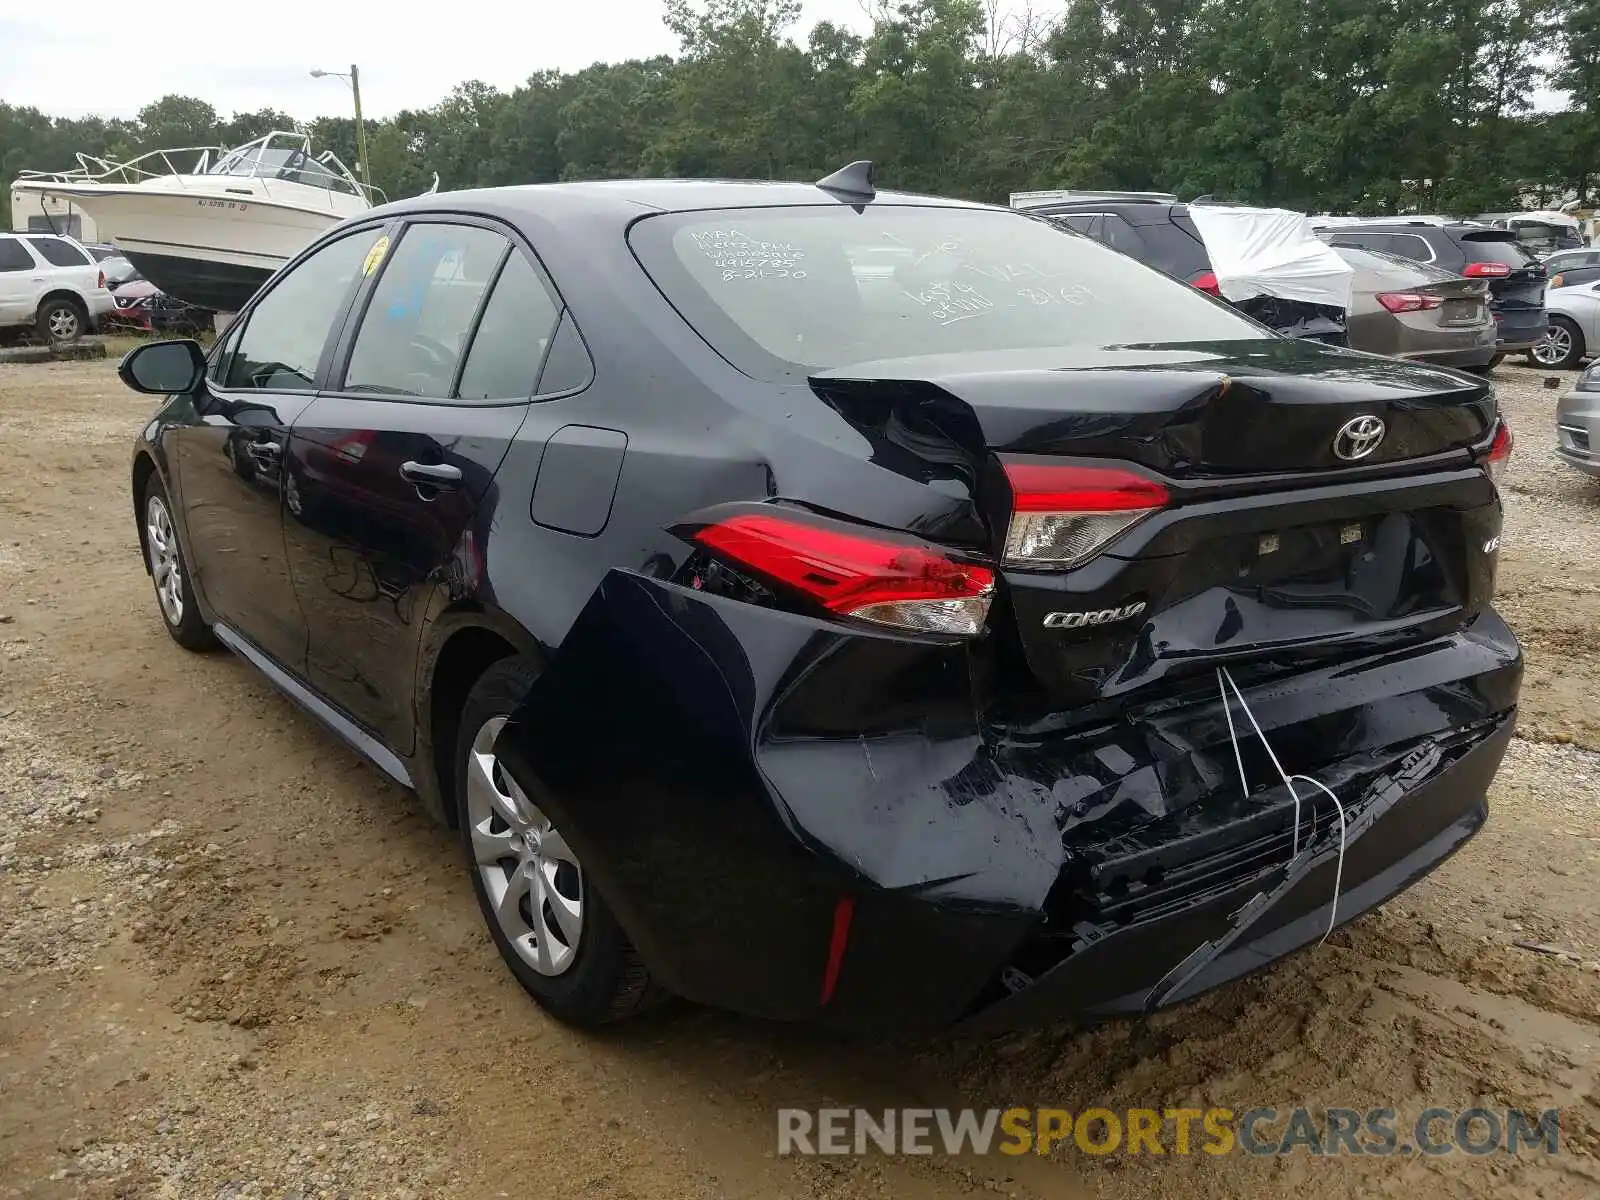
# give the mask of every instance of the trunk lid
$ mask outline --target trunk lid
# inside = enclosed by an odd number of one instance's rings
[[[1477,325],[1486,319],[1489,296],[1489,290],[1485,279],[1452,278],[1425,284],[1409,289],[1423,295],[1437,296],[1442,300],[1436,322],[1442,327],[1470,326]]]
[[[1463,453],[1489,435],[1497,408],[1488,383],[1450,370],[1343,351],[1288,339],[1276,338],[1208,347],[1125,347],[1043,360],[1037,351],[939,356],[856,365],[813,375],[812,387],[849,421],[873,423],[886,404],[948,410],[943,432],[971,450],[1096,457],[1133,461],[1179,480],[1329,470],[1350,467],[1334,450],[1334,437],[1348,421],[1373,415],[1385,422],[1385,439],[1360,462],[1372,467],[1451,452]]]
[[[1473,264],[1504,265],[1508,274],[1488,277],[1491,296],[1490,309],[1503,312],[1524,312],[1543,308],[1548,274],[1542,263],[1519,243],[1513,233],[1500,230],[1475,230],[1460,234],[1461,248],[1466,257],[1468,273],[1473,270]]]
[[[1302,667],[1310,660],[1348,655],[1459,629],[1489,602],[1500,513],[1494,486],[1474,458],[1498,419],[1492,391],[1484,381],[1455,372],[1279,339],[1218,347],[1117,348],[1045,365],[1037,352],[865,364],[815,375],[811,386],[847,420],[872,436],[895,427],[899,448],[947,478],[952,463],[965,462],[999,558],[1015,502],[1006,467],[1075,464],[1129,470],[1167,489],[1169,500],[1074,568],[1003,561],[1000,593],[989,618],[1006,702],[1037,692],[1050,710],[1090,705],[1226,662],[1252,664],[1236,670]],[[1345,461],[1334,448],[1340,430],[1366,416],[1384,421],[1384,439],[1359,461]]]

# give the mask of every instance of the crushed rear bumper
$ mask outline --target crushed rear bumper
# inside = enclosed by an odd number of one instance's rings
[[[1251,793],[1243,794],[1213,674],[1162,681],[1162,695],[1104,714],[1050,713],[1022,722],[994,717],[970,644],[855,630],[612,571],[499,741],[501,759],[562,830],[657,978],[688,998],[765,1017],[873,1028],[969,1024],[988,1029],[1152,1010],[1239,976],[1322,936],[1328,924],[1340,835],[1332,804],[1303,798],[1297,835],[1292,797],[1271,782],[1260,747],[1245,747]],[[1317,777],[1341,797],[1347,816],[1338,923],[1359,915],[1424,875],[1482,825],[1486,792],[1511,734],[1522,661],[1517,643],[1499,617],[1487,611],[1462,632],[1338,661],[1229,666],[1287,769]]]

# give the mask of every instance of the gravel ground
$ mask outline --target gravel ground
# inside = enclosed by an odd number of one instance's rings
[[[1516,434],[1500,580],[1502,607],[1528,649],[1521,730],[1492,793],[1492,822],[1459,856],[1392,904],[1275,969],[1148,1020],[993,1038],[862,1043],[680,1007],[604,1037],[583,1037],[544,1018],[503,971],[482,928],[452,843],[403,796],[229,655],[187,656],[167,642],[137,557],[126,485],[128,443],[149,407],[121,390],[108,363],[0,367],[0,436],[10,467],[0,481],[0,1197],[487,1197],[564,1193],[587,1199],[941,1197],[978,1192],[1033,1198],[1594,1196],[1600,1193],[1600,939],[1595,920],[1600,843],[1600,489],[1552,459],[1554,392],[1538,373],[1507,364],[1496,378]],[[1091,1158],[1074,1151],[1021,1159],[794,1159],[775,1156],[775,1110],[790,1105],[1170,1105],[1250,1107],[1293,1104],[1562,1107],[1561,1155],[1383,1159]],[[1560,946],[1562,956],[1527,951],[1517,940]]]

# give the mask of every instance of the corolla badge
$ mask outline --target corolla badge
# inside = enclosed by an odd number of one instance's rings
[[[1096,626],[1123,620],[1142,613],[1146,607],[1146,601],[1139,601],[1119,607],[1093,611],[1049,612],[1043,619],[1043,627],[1055,629],[1075,629]]]
[[[1386,426],[1383,420],[1375,416],[1365,415],[1348,420],[1335,434],[1332,445],[1334,454],[1340,459],[1346,461],[1356,461],[1369,455],[1379,447],[1385,435]]]

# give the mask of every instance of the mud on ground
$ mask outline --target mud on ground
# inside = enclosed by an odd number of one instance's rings
[[[1458,857],[1394,903],[1271,971],[1149,1020],[982,1040],[864,1043],[682,1007],[606,1036],[581,1036],[544,1018],[498,964],[451,843],[406,797],[229,655],[189,656],[168,642],[138,560],[127,482],[129,441],[151,407],[118,386],[109,363],[0,367],[0,971],[0,1197],[498,1197],[941,1197],[981,1192],[1021,1197],[1591,1197],[1600,1191],[1600,538],[1600,488],[1552,460],[1554,393],[1535,372],[1507,364],[1497,378],[1516,432],[1500,580],[1503,610],[1528,647],[1522,726],[1492,796],[1492,822]],[[1090,1157],[1070,1148],[1048,1157],[800,1159],[775,1156],[776,1109],[831,1105],[1166,1106],[1253,1106],[1562,1107],[1560,1155],[1383,1159]],[[1518,939],[1562,948],[1570,958],[1518,948]]]

